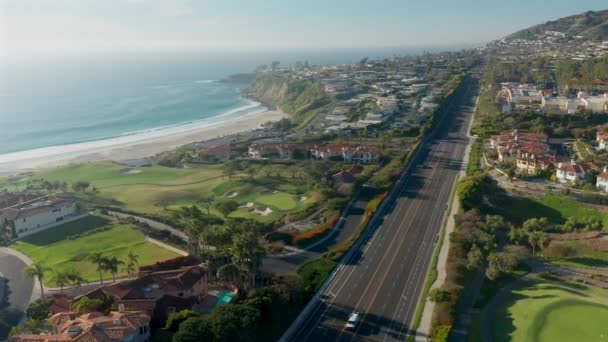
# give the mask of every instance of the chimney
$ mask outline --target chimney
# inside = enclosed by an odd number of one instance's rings
[[[125,311],[125,307],[123,303],[119,303],[121,304],[118,304],[118,310],[120,313],[124,313]]]

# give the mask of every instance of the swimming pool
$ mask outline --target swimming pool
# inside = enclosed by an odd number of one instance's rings
[[[218,300],[216,304],[215,303],[215,307],[217,307],[230,303],[234,295],[232,292],[225,290],[221,290],[218,295]]]

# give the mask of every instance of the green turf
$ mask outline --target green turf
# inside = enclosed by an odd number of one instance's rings
[[[537,341],[541,342],[592,341],[601,341],[606,340],[599,338],[603,333],[606,337],[608,327],[605,323],[608,319],[608,290],[577,283],[547,281],[549,280],[535,280],[513,291],[508,299],[498,304],[495,316],[485,320],[493,325],[493,341]],[[578,335],[582,331],[586,332],[582,335]],[[577,335],[582,338],[572,338]]]
[[[126,257],[129,252],[137,254],[141,265],[149,264],[178,256],[173,252],[145,241],[143,234],[130,226],[114,223],[105,218],[92,216],[41,232],[14,243],[10,247],[22,252],[46,269],[45,282],[48,286],[56,286],[55,277],[55,272],[76,269],[89,282],[98,280],[99,276],[95,265],[86,260],[88,255],[95,252],[100,252],[109,257],[115,257],[126,262]],[[122,266],[117,276],[126,276]],[[111,279],[110,273],[104,273],[104,279]],[[110,227],[110,230],[98,231],[103,227]]]
[[[310,198],[305,201],[298,201],[296,197],[309,191],[303,180],[274,177],[258,177],[251,179],[245,175],[237,175],[230,180],[223,176],[222,165],[206,165],[184,169],[178,169],[159,166],[132,168],[110,162],[97,162],[56,168],[34,175],[24,176],[19,179],[0,179],[0,187],[15,190],[23,188],[28,180],[41,178],[50,181],[64,181],[69,183],[76,181],[87,181],[98,190],[97,194],[75,194],[86,201],[90,201],[97,205],[112,205],[136,212],[161,215],[169,214],[164,208],[175,209],[182,206],[196,204],[202,196],[214,195],[219,200],[227,199],[225,195],[234,191],[240,194],[232,200],[239,202],[253,202],[258,207],[270,207],[274,212],[267,216],[261,216],[253,213],[246,209],[240,209],[231,216],[251,218],[264,222],[271,222],[279,219],[285,214],[299,209],[315,201]],[[141,172],[134,174],[124,174],[124,169],[135,169]],[[222,216],[213,209],[214,214]]]
[[[595,304],[580,300],[561,300],[545,307],[537,316],[538,318],[536,323],[540,329],[532,329],[533,334],[530,340],[543,341],[608,341],[608,306]]]
[[[87,181],[98,190],[96,196],[90,193],[77,195],[98,205],[113,205],[136,212],[152,214],[169,214],[164,208],[175,209],[181,206],[196,204],[202,196],[214,195],[219,200],[228,199],[224,196],[230,192],[238,192],[238,196],[231,199],[240,202],[253,202],[258,207],[269,206],[274,212],[267,216],[261,216],[244,209],[239,210],[232,215],[236,217],[252,218],[265,222],[275,221],[287,213],[298,210],[313,200],[297,201],[297,194],[306,194],[307,190],[304,180],[277,177],[252,179],[245,175],[237,175],[230,180],[223,176],[222,165],[207,165],[184,169],[178,169],[159,166],[132,168],[110,162],[97,162],[93,163],[66,166],[57,168],[24,178],[19,182],[10,184],[10,179],[0,180],[0,188],[7,187],[15,191],[25,186],[27,180],[42,178],[49,181],[64,181],[69,183],[76,181]],[[141,172],[134,174],[124,174],[124,169],[135,169]],[[214,210],[214,214],[222,216]]]
[[[520,223],[530,218],[547,217],[553,224],[563,224],[569,216],[580,218],[592,217],[601,221],[606,229],[608,226],[608,214],[599,212],[591,208],[586,207],[579,203],[573,200],[563,196],[553,195],[548,194],[542,197],[511,197],[506,201],[501,209],[505,215],[513,222]]]
[[[608,267],[608,251],[595,250],[589,246],[577,241],[565,241],[561,243],[570,247],[576,251],[576,255],[565,258],[550,258],[551,261],[558,264],[574,267],[583,268],[603,268]]]

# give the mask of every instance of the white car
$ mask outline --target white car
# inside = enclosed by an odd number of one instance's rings
[[[346,324],[346,328],[349,329],[354,329],[356,326],[358,321],[359,315],[359,313],[355,311],[349,315],[349,318]]]

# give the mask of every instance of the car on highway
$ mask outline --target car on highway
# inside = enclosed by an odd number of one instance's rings
[[[349,329],[354,329],[356,326],[358,321],[359,315],[359,313],[355,311],[349,315],[349,318],[346,324],[346,328]]]

